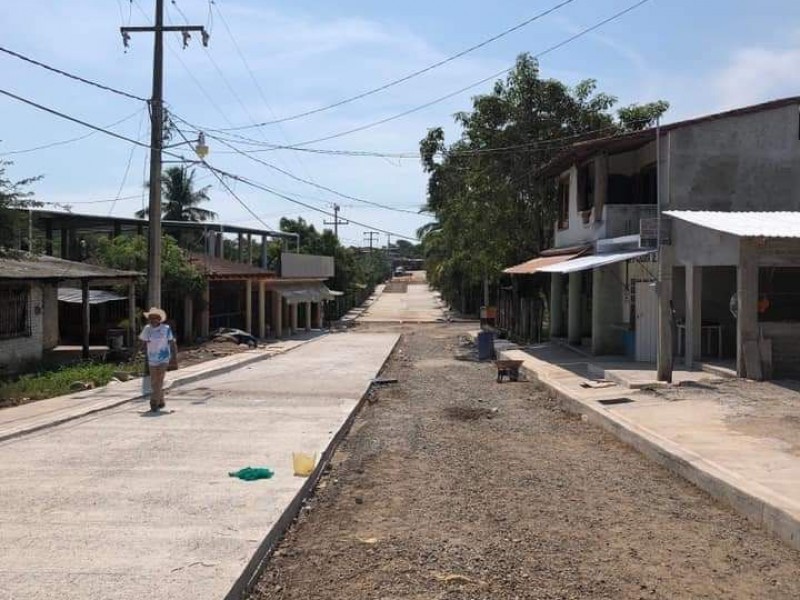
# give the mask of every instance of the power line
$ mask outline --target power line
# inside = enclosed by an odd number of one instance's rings
[[[486,83],[508,73],[516,67],[511,66],[473,83],[431,101],[391,116],[354,128],[322,137],[295,143],[294,146],[305,146],[342,137],[379,126],[425,109]],[[555,51],[621,17],[652,0],[639,0],[638,2],[591,26],[534,55],[533,58],[538,59]],[[228,131],[223,129],[218,129],[214,131]]]
[[[132,146],[129,153],[127,164],[124,171],[123,177],[117,192],[117,200],[121,195],[127,180],[136,148],[136,146]],[[139,123],[137,134],[137,140],[141,138],[141,132],[144,119],[142,118]],[[116,205],[116,199],[111,205],[108,215],[111,215]]]
[[[87,134],[38,146],[29,148],[2,152],[0,152],[0,156],[23,154],[69,144],[86,139],[96,134],[98,132],[94,131]],[[110,128],[127,121],[142,113],[146,109],[138,109],[138,110],[123,118],[110,124],[105,126],[105,128]]]
[[[89,85],[128,98],[148,103],[147,99],[85,78],[54,67],[16,52],[4,47],[0,46],[0,51],[16,58],[58,74]]]
[[[558,4],[531,17],[479,43],[426,67],[372,89],[338,101],[331,104],[306,111],[282,118],[255,124],[254,127],[262,127],[268,125],[281,123],[320,113],[384,91],[444,65],[492,43],[538,20],[555,12],[574,1],[575,0],[564,0]],[[252,126],[233,127],[230,131],[252,128]]]

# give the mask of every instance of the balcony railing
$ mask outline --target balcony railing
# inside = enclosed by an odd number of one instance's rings
[[[641,204],[631,205],[617,205],[611,204],[604,206],[605,238],[612,238],[636,234],[640,233],[640,224],[642,219],[654,219],[657,215],[657,207],[654,205],[645,205]]]

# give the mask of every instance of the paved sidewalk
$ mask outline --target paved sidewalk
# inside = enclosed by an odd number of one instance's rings
[[[1,443],[0,485],[0,598],[51,599],[117,598],[122,599],[162,598],[194,600],[231,598],[240,591],[273,541],[272,533],[290,521],[314,478],[293,477],[292,452],[314,453],[325,458],[397,342],[398,335],[352,332],[325,336],[286,354],[172,390],[167,402],[174,412],[151,417],[143,400]],[[276,472],[272,479],[245,483],[227,474],[246,466],[267,466]]]
[[[600,383],[593,379],[597,374],[590,364],[595,362],[556,345],[544,344],[524,350],[499,341],[498,350],[500,358],[522,360],[524,372],[539,381],[560,397],[569,410],[582,414],[590,421],[604,428],[657,462],[682,476],[800,550],[800,458],[797,445],[783,439],[777,428],[744,428],[737,424],[741,413],[734,404],[722,402],[704,391],[713,389],[719,377],[709,373],[693,371],[676,371],[680,394],[631,389],[623,385]],[[787,390],[777,391],[771,384],[750,382],[762,390],[764,403],[779,392],[791,419],[800,420],[800,394]],[[757,400],[752,411],[758,414]],[[585,385],[601,385],[596,389]]]
[[[145,380],[141,377],[126,382],[114,383],[99,388],[28,403],[0,410],[0,441],[28,433],[126,403],[143,397]],[[177,386],[193,382],[203,378],[223,373],[292,350],[322,335],[317,331],[291,339],[271,343],[262,348],[246,351],[238,354],[193,365],[168,374],[165,389],[169,390]]]

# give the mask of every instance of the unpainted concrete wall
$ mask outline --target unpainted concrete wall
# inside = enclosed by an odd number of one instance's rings
[[[793,105],[766,111],[704,122],[669,132],[669,182],[665,208],[730,211],[761,210],[800,210],[800,141],[798,137],[798,106]]]
[[[699,266],[736,266],[739,262],[739,237],[719,232],[675,219],[671,219],[671,242],[674,249],[674,259],[677,264],[693,264]]]
[[[42,297],[42,286],[35,283],[31,288],[28,311],[31,322],[31,335],[27,337],[21,337],[4,340],[0,340],[0,374],[6,375],[18,372],[25,367],[42,359],[43,324]]]
[[[42,342],[44,350],[49,350],[56,347],[59,343],[59,317],[58,294],[58,289],[57,285],[44,285],[42,288],[42,315],[43,321]]]

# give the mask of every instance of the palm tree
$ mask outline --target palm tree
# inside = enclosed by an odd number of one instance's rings
[[[198,206],[201,202],[206,202],[210,200],[208,193],[211,186],[206,186],[198,190],[194,190],[194,170],[189,171],[184,167],[171,167],[164,172],[161,177],[162,193],[162,220],[203,222],[216,219],[216,213]],[[146,208],[136,212],[137,218],[145,218],[150,211]]]

